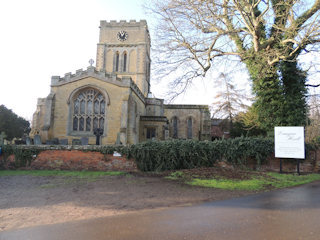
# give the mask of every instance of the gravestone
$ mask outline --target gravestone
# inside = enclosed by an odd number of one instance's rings
[[[81,140],[79,139],[72,139],[72,145],[81,145]]]
[[[40,135],[35,135],[34,138],[34,145],[42,145],[41,139]]]
[[[4,141],[7,136],[5,133],[6,132],[1,132],[0,137],[0,146],[3,145],[4,145]]]
[[[26,137],[26,145],[32,145],[32,139],[30,137]]]
[[[88,145],[88,138],[86,137],[81,137],[81,145]]]
[[[59,142],[60,145],[68,145],[68,139],[60,139]]]
[[[46,140],[46,145],[54,145],[54,141],[52,140]]]
[[[165,140],[168,140],[169,138],[169,130],[166,130],[164,131],[165,135]]]
[[[103,133],[103,129],[99,128],[95,128],[94,130],[94,134],[96,137],[96,145],[100,145],[100,137],[101,137]]]

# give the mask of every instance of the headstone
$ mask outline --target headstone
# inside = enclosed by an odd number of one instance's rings
[[[26,144],[25,140],[19,139],[15,139],[14,141],[15,145],[25,145]]]
[[[34,145],[41,145],[42,144],[40,135],[35,135],[34,138]]]
[[[0,146],[3,145],[4,145],[4,141],[7,136],[5,133],[6,132],[1,132],[0,137]]]
[[[68,139],[60,139],[59,142],[60,145],[68,145]]]
[[[168,140],[169,138],[169,130],[166,130],[164,131],[165,135],[165,140]]]
[[[88,145],[88,138],[86,137],[81,137],[81,145]]]
[[[96,137],[96,145],[100,145],[100,137],[101,137],[103,133],[103,129],[99,128],[95,128],[94,130],[94,134]]]
[[[52,141],[53,145],[59,145],[59,139],[58,138],[54,138],[50,141]]]
[[[81,140],[79,139],[72,139],[72,145],[81,145]]]
[[[32,139],[30,137],[26,137],[26,145],[32,145]]]
[[[52,140],[46,140],[46,145],[54,145],[54,141]]]

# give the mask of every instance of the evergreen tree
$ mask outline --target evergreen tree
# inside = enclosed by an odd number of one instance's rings
[[[311,47],[316,47],[320,40],[320,0],[307,1],[285,0],[201,0],[153,0],[152,12],[159,16],[160,22],[157,31],[156,51],[158,57],[163,60],[158,62],[163,76],[175,76],[175,86],[181,85],[190,85],[191,80],[206,75],[213,65],[221,63],[222,59],[239,60],[247,66],[256,99],[253,106],[257,114],[260,127],[267,131],[271,131],[274,126],[295,125],[305,125],[306,115],[306,74],[299,66],[297,59],[301,52]]]
[[[28,121],[12,112],[12,110],[8,109],[3,105],[0,105],[0,133],[3,132],[7,135],[6,139],[8,140],[12,140],[14,138],[19,138],[23,137],[24,133],[29,133],[30,129],[30,124]]]

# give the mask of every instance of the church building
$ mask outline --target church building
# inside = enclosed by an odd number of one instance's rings
[[[66,139],[70,145],[76,139],[86,138],[89,144],[96,144],[95,129],[99,128],[102,133],[101,138],[101,144],[105,145],[118,143],[125,144],[134,144],[151,139],[164,140],[172,138],[185,139],[209,140],[211,123],[209,110],[207,105],[189,105],[165,104],[163,99],[154,98],[150,92],[150,52],[151,42],[146,20],[138,22],[130,20],[130,22],[122,21],[101,21],[99,43],[97,44],[96,67],[90,66],[85,70],[80,69],[73,73],[66,73],[64,77],[56,76],[51,77],[51,92],[46,98],[39,98],[36,111],[33,115],[31,137],[39,134],[43,143],[55,139]]]

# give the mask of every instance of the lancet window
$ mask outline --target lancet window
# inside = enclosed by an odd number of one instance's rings
[[[187,120],[187,137],[188,139],[192,139],[192,126],[193,124],[192,119],[190,116]]]
[[[175,117],[172,119],[173,129],[173,138],[178,138],[178,119],[179,118]]]
[[[123,57],[123,72],[126,72],[127,70],[127,54],[128,53],[124,52]]]
[[[119,66],[120,56],[119,52],[116,52],[115,59],[115,71],[118,72],[119,70]]]

